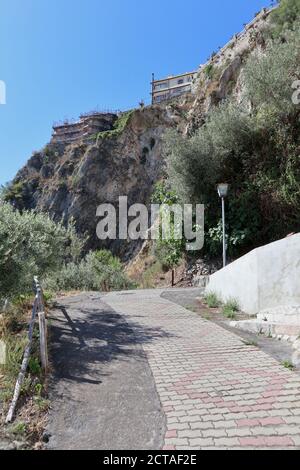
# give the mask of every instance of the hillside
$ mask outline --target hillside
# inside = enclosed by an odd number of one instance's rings
[[[148,204],[156,184],[165,174],[163,139],[167,130],[172,129],[187,137],[192,136],[205,124],[212,110],[218,109],[218,105],[229,99],[237,105],[244,102],[250,111],[253,104],[245,94],[244,69],[250,56],[264,55],[267,44],[271,10],[263,9],[245,28],[243,32],[234,35],[227,45],[218,51],[213,53],[206,64],[199,69],[192,93],[169,102],[153,106],[149,106],[113,116],[110,125],[92,136],[73,138],[72,142],[63,142],[51,141],[40,151],[33,154],[23,169],[20,170],[6,192],[6,199],[20,209],[36,209],[47,212],[57,220],[67,221],[74,218],[78,232],[89,234],[86,249],[95,249],[104,246],[96,237],[96,207],[102,203],[117,203],[119,195],[128,195],[129,204],[138,202]],[[141,245],[136,242],[116,242],[110,242],[105,246],[124,259],[128,261]],[[239,169],[233,161],[223,162],[224,170],[219,176],[231,178],[235,175],[239,181]],[[187,179],[192,180],[197,173],[190,168]],[[242,191],[242,184],[236,190],[236,195]],[[177,180],[184,185],[177,177],[174,187],[177,191]],[[265,241],[262,236],[255,243]],[[214,230],[215,218],[210,227]],[[272,236],[267,233],[265,240]],[[287,223],[286,230],[291,229]],[[178,171],[184,173],[184,168]],[[241,249],[248,249],[248,245]]]
[[[115,117],[115,123],[111,130],[101,132],[87,139],[81,138],[71,143],[65,142],[50,142],[40,151],[34,153],[25,166],[18,173],[7,192],[6,199],[10,200],[18,209],[34,209],[47,212],[57,220],[62,220],[66,223],[70,218],[74,218],[78,232],[82,234],[87,233],[89,237],[87,248],[99,248],[99,242],[96,237],[96,207],[102,203],[117,203],[119,196],[127,195],[129,203],[149,203],[155,182],[161,177],[163,163],[161,155],[162,151],[162,135],[166,129],[181,124],[183,120],[182,111],[186,105],[184,101],[181,105],[153,106],[128,112]],[[108,246],[116,253],[123,256],[128,247],[119,247],[117,242]]]

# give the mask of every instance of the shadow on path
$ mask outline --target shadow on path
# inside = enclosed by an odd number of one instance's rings
[[[142,344],[169,336],[163,329],[146,327],[134,322],[127,323],[122,316],[115,312],[101,300],[94,301],[87,294],[67,299],[51,313],[51,356],[53,371],[50,387],[52,407],[50,414],[49,429],[51,436],[49,447],[57,449],[158,449],[162,444],[165,425],[165,419],[161,409],[153,378]]]

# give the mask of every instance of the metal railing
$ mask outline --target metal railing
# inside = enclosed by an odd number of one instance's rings
[[[34,328],[37,316],[39,322],[41,363],[44,371],[47,371],[48,365],[47,336],[47,322],[45,316],[45,308],[43,292],[37,277],[34,278],[33,288],[35,293],[35,297],[32,308],[31,319],[29,325],[28,338],[28,342],[25,348],[20,371],[16,383],[12,400],[5,422],[10,423],[13,419],[18,400],[21,392],[22,385],[24,381],[29,362],[32,346]]]

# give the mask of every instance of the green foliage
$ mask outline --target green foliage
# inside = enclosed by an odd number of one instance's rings
[[[165,270],[173,268],[179,264],[182,258],[185,247],[185,242],[184,238],[178,239],[176,232],[182,233],[182,227],[176,227],[175,225],[176,221],[173,213],[171,212],[169,220],[170,222],[170,231],[168,239],[164,239],[161,224],[160,227],[160,239],[156,241],[154,245],[154,252],[156,257],[160,262]],[[168,208],[172,209],[172,205],[178,203],[178,198],[175,191],[171,190],[165,182],[160,182],[156,184],[152,197],[152,203],[161,205],[160,212],[160,224],[164,216],[168,221]]]
[[[151,201],[154,204],[166,204],[172,206],[170,205],[175,204],[178,202],[178,198],[175,191],[170,188],[165,181],[161,181],[155,184],[154,190],[152,194]]]
[[[32,291],[32,280],[35,275],[42,277],[60,268],[64,261],[77,260],[83,247],[83,241],[78,238],[76,234],[74,225],[72,221],[67,229],[60,223],[55,223],[48,215],[27,211],[21,213],[13,208],[7,203],[0,203],[0,297],[12,297]]]
[[[27,428],[26,423],[22,422],[18,422],[13,425],[11,429],[11,433],[15,435],[16,436],[25,436]]]
[[[281,0],[279,7],[274,10],[271,14],[271,24],[270,33],[272,38],[279,38],[283,36],[286,31],[294,29],[296,23],[299,18],[300,14],[300,0]]]
[[[236,318],[236,313],[240,310],[238,301],[235,299],[228,299],[224,305],[222,311],[222,312],[224,315],[226,317],[233,320],[234,319]]]
[[[115,137],[121,134],[128,124],[130,119],[134,112],[134,110],[131,110],[120,114],[113,127],[113,130],[108,131],[100,132],[93,137],[98,140]]]
[[[5,337],[5,340],[7,348],[7,352],[6,363],[4,368],[7,375],[15,377],[19,372],[22,361],[24,350],[27,344],[28,340],[27,336],[26,331],[24,331],[17,335],[9,335]]]
[[[78,263],[71,262],[63,266],[60,270],[53,273],[44,280],[44,284],[47,289],[54,291],[83,290],[118,290],[134,288],[135,286],[124,273],[123,267],[119,259],[111,254],[111,252],[104,250],[88,253],[85,258]]]
[[[300,228],[300,167],[299,163],[300,143],[300,108],[292,103],[292,83],[299,77],[300,47],[300,29],[287,32],[285,42],[269,44],[264,55],[250,57],[245,66],[244,76],[246,92],[246,100],[238,104],[232,101],[226,101],[211,109],[205,124],[190,137],[183,137],[173,130],[166,134],[165,145],[166,170],[170,187],[175,189],[180,201],[186,203],[202,203],[206,204],[205,221],[205,255],[214,256],[221,254],[222,233],[220,200],[217,195],[216,186],[222,181],[230,183],[230,193],[226,201],[227,241],[229,255],[238,256],[255,247],[285,236],[290,232],[297,232]],[[248,99],[253,105],[249,113]]]
[[[283,367],[284,367],[289,370],[293,371],[295,369],[295,365],[290,361],[288,360],[286,360],[281,363]]]
[[[216,186],[224,172],[225,161],[231,159],[233,164],[237,165],[240,158],[252,147],[253,135],[253,128],[251,119],[244,109],[229,101],[213,109],[208,117],[206,124],[199,129],[190,139],[183,137],[173,130],[167,133],[165,139],[165,153],[167,164],[167,170],[172,187],[176,188],[177,193],[183,202],[194,201],[208,203],[211,199],[212,194],[216,194]]]
[[[182,240],[170,239],[172,240],[160,240],[156,242],[155,249],[155,254],[157,259],[162,263],[163,269],[168,270],[178,266],[183,256],[184,244]]]
[[[293,32],[288,32],[286,42],[282,43],[270,43],[267,48],[263,56],[259,53],[253,55],[249,58],[244,71],[248,97],[258,112],[258,120],[261,125],[265,127],[266,122],[272,124],[282,117],[289,116],[295,114],[299,111],[292,101],[292,83],[299,78],[300,44],[300,28]],[[298,2],[300,6],[300,0]]]
[[[203,299],[204,303],[210,308],[216,308],[220,307],[221,303],[221,302],[218,297],[218,295],[214,292],[210,292],[206,294]]]
[[[24,193],[24,183],[21,182],[9,183],[2,187],[1,191],[3,200],[8,202],[13,201],[18,201],[23,199]]]
[[[34,375],[40,375],[42,371],[41,366],[39,360],[35,357],[31,357],[29,361],[28,368],[29,372]]]
[[[214,68],[213,63],[212,65],[211,63],[207,65],[204,69],[204,73],[207,78],[212,79],[214,74]]]

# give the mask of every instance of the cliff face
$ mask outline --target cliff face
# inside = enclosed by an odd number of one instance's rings
[[[239,101],[243,97],[243,64],[251,52],[264,47],[264,30],[267,24],[269,12],[263,10],[245,29],[241,34],[235,35],[231,41],[208,61],[199,71],[191,95],[177,99],[170,103],[146,107],[117,116],[109,115],[110,126],[92,136],[83,138],[86,127],[85,120],[73,128],[75,138],[65,141],[60,139],[60,133],[66,131],[62,128],[58,129],[54,139],[43,149],[32,156],[13,181],[8,197],[17,208],[35,208],[42,211],[47,211],[57,220],[63,219],[66,223],[73,216],[79,233],[88,233],[89,239],[87,248],[97,248],[106,246],[96,238],[96,207],[102,203],[117,203],[119,196],[127,195],[129,203],[149,203],[154,184],[161,178],[163,170],[162,139],[164,132],[169,128],[175,127],[181,132],[190,134],[203,124],[210,109],[224,99],[232,95]],[[138,249],[139,243],[109,242],[105,245],[126,260]]]
[[[262,52],[266,46],[265,37],[265,33],[269,23],[269,17],[272,10],[263,9],[249,24],[247,24],[242,32],[234,35],[230,41],[221,49],[217,52],[213,52],[212,56],[205,65],[201,67],[199,71],[193,87],[193,94],[195,98],[190,110],[188,117],[189,122],[185,132],[191,134],[204,123],[207,115],[212,106],[216,106],[222,101],[230,97],[240,102],[243,98],[244,91],[243,74],[243,66],[249,56],[254,52]]]
[[[35,153],[15,178],[8,196],[19,209],[35,209],[48,212],[56,219],[66,221],[73,216],[79,233],[88,233],[89,239],[87,248],[98,248],[104,245],[96,236],[96,207],[102,203],[117,203],[119,196],[128,196],[128,204],[139,203],[149,204],[154,184],[161,178],[163,166],[162,153],[162,137],[166,129],[175,126],[180,126],[184,120],[183,113],[187,101],[183,99],[180,104],[160,107],[154,106],[129,112],[118,117],[113,130],[100,132],[89,139],[80,139],[72,143],[62,143],[52,142],[39,152]],[[136,249],[138,244],[130,245],[116,241],[105,245],[125,259]]]

